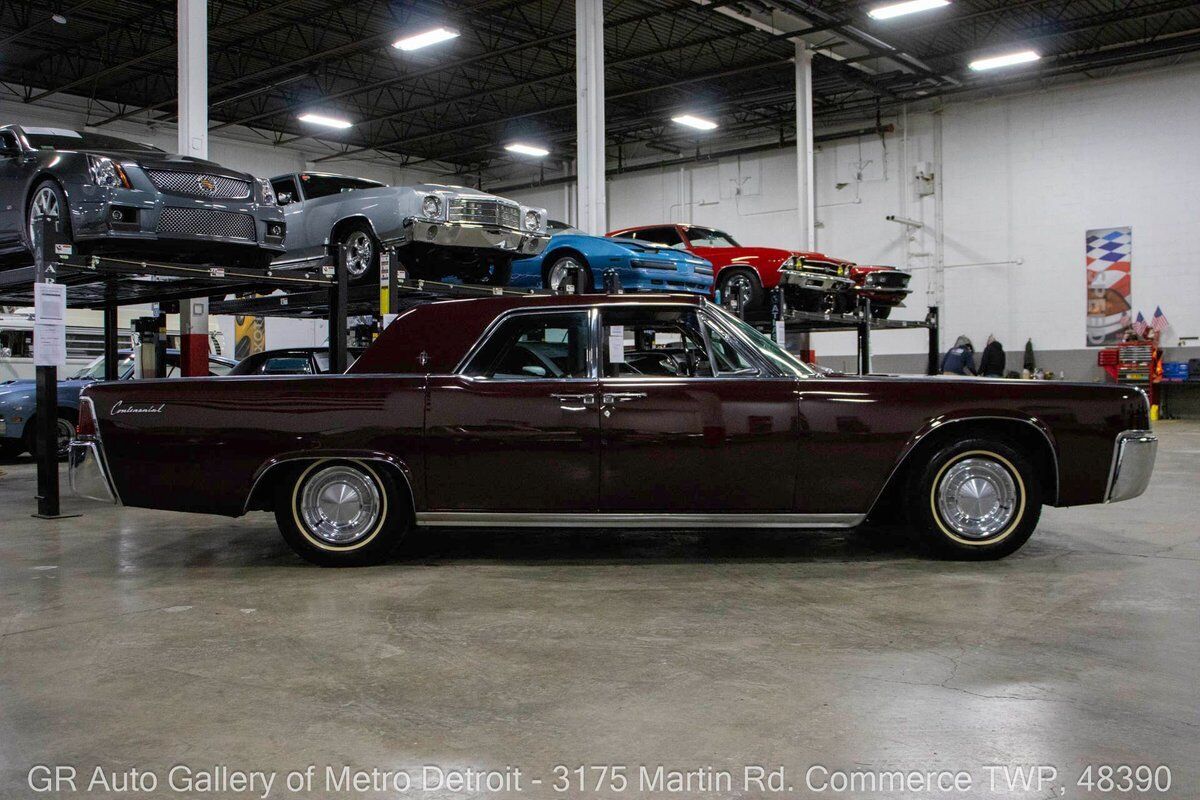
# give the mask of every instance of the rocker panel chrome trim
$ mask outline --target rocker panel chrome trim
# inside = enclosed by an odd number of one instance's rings
[[[534,513],[456,512],[420,512],[416,514],[416,524],[435,526],[497,527],[680,528],[848,528],[856,526],[865,519],[865,515],[855,514],[728,513],[703,514],[699,513],[606,513],[578,512]]]

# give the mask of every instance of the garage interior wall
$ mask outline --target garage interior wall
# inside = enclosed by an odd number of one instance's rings
[[[1041,366],[1074,380],[1101,379],[1095,348],[1086,348],[1085,233],[1089,228],[1133,227],[1132,301],[1149,318],[1160,305],[1173,326],[1163,335],[1169,361],[1200,356],[1200,347],[1174,348],[1180,336],[1200,336],[1200,275],[1194,243],[1200,240],[1200,200],[1193,183],[1200,170],[1200,64],[1150,70],[996,99],[947,102],[942,111],[943,143],[945,300],[942,304],[942,350],[960,334],[969,335],[980,352],[989,333],[1005,344],[1009,369],[1020,369],[1025,341],[1031,337]],[[895,318],[916,319],[925,316],[927,279],[936,248],[935,197],[917,195],[915,172],[925,162],[935,170],[934,113],[925,110],[883,118],[896,132],[817,144],[817,250],[863,263],[902,265],[913,270],[912,296]],[[726,230],[743,243],[797,248],[795,149],[781,150],[616,176],[608,181],[609,228],[672,221],[711,225]],[[871,339],[876,371],[922,372],[925,365],[926,333],[918,330],[880,332]],[[854,334],[816,333],[811,341],[822,364],[853,370]],[[564,214],[562,185],[509,193],[519,201],[548,206],[552,217]],[[910,238],[906,227],[885,219],[888,214],[912,218],[925,224]]]

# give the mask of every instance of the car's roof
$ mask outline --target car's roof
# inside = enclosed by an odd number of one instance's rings
[[[452,371],[490,323],[502,314],[512,310],[592,307],[597,306],[678,304],[700,306],[707,300],[698,294],[674,293],[652,293],[577,295],[514,294],[499,296],[441,301],[419,305],[400,314],[347,372],[354,373],[412,373],[421,372],[446,373]]]

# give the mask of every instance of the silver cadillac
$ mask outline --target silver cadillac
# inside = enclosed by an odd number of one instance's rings
[[[274,261],[275,268],[308,268],[333,262],[340,247],[346,247],[348,277],[353,284],[377,280],[380,252],[385,248],[396,247],[402,266],[411,277],[498,286],[508,284],[512,260],[540,254],[549,240],[546,209],[524,206],[507,199],[466,187],[432,184],[396,187],[369,180],[339,175],[306,172],[277,176],[270,181],[287,222],[287,252]]]

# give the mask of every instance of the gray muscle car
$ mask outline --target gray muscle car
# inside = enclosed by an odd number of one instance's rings
[[[8,125],[0,128],[0,254],[11,267],[30,263],[31,222],[42,216],[64,220],[64,231],[81,253],[101,253],[145,259],[168,258],[176,262],[265,267],[284,250],[285,224],[269,182],[209,161],[170,154],[158,148],[105,135],[59,128]]]
[[[548,242],[546,209],[523,206],[513,201],[470,188],[432,184],[396,187],[365,179],[318,173],[295,173],[270,179],[288,225],[287,253],[275,261],[276,268],[309,268],[333,262],[339,247],[346,246],[348,275],[352,283],[378,281],[379,256],[383,248],[397,246],[402,266],[411,277],[504,286],[510,278],[512,260],[540,254]]]

